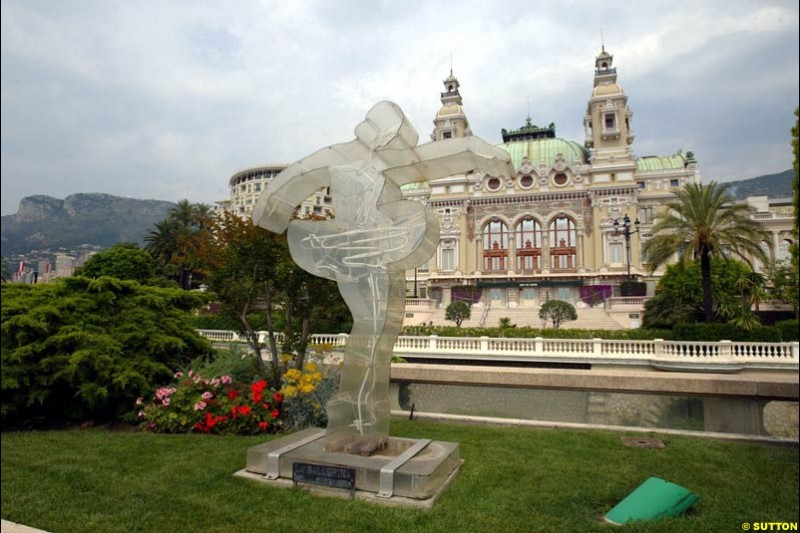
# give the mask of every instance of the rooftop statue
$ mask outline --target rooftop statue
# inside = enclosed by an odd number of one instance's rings
[[[475,170],[494,176],[513,175],[509,154],[475,137],[450,139],[417,146],[418,135],[396,103],[384,101],[375,105],[355,129],[356,139],[324,148],[289,166],[270,183],[259,199],[253,214],[254,223],[279,234],[287,229],[290,255],[300,267],[312,274],[336,281],[340,291],[353,316],[353,327],[345,349],[340,391],[326,405],[329,421],[324,443],[327,451],[366,455],[384,447],[388,441],[390,408],[389,384],[392,350],[402,324],[405,302],[405,270],[414,268],[428,260],[435,252],[440,237],[437,217],[420,202],[403,200],[400,187],[411,182],[422,182]],[[335,218],[330,220],[292,220],[295,210],[303,200],[323,187],[330,187]]]

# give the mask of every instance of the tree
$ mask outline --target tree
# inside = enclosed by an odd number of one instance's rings
[[[144,239],[147,243],[145,249],[152,255],[161,274],[177,281],[183,289],[191,288],[192,272],[198,269],[193,260],[192,250],[196,247],[201,232],[210,224],[213,219],[211,208],[205,204],[193,204],[185,199],[180,201],[168,214],[165,219],[155,224],[155,229]]]
[[[791,131],[792,135],[792,145],[794,156],[793,168],[794,172],[793,186],[794,192],[794,242],[791,248],[792,264],[796,271],[798,271],[799,255],[798,230],[800,223],[800,183],[798,161],[800,157],[800,146],[798,138],[800,131],[798,124],[798,118],[800,109],[796,108],[794,114],[796,118],[795,124]]]
[[[652,272],[660,266],[672,261],[676,254],[683,263],[699,258],[701,264],[703,307],[705,323],[714,321],[711,275],[711,258],[716,257],[726,258],[725,250],[749,262],[751,257],[767,264],[768,258],[761,244],[766,242],[771,249],[771,235],[749,216],[753,210],[745,204],[735,203],[726,192],[727,186],[712,182],[706,186],[699,184],[687,184],[685,188],[675,193],[676,199],[666,204],[667,212],[658,218],[653,228],[653,237],[644,244],[642,252],[648,259]]]
[[[153,260],[150,254],[143,250],[135,243],[120,243],[107,250],[91,256],[77,274],[93,278],[98,278],[102,276],[110,276],[118,279],[133,280],[143,283],[152,277],[154,273],[154,267]]]
[[[577,319],[577,313],[575,307],[569,303],[559,300],[549,300],[540,306],[539,318],[545,321],[551,321],[555,329],[559,328],[562,323],[566,321],[573,321]]]
[[[328,321],[340,324],[350,322],[350,314],[334,282],[311,275],[298,267],[290,257],[285,236],[275,234],[257,226],[249,219],[245,220],[226,212],[201,231],[192,252],[197,265],[201,267],[210,288],[224,305],[222,311],[238,322],[263,374],[268,375],[260,354],[258,335],[251,322],[250,313],[261,307],[264,311],[270,354],[272,379],[280,378],[281,366],[275,332],[281,329],[284,335],[283,352],[294,353],[294,368],[302,368],[311,335]],[[280,325],[275,323],[275,315],[279,310],[282,314]]]
[[[800,309],[800,280],[798,274],[798,270],[795,265],[790,262],[783,261],[772,264],[768,274],[769,289],[768,292],[769,297],[784,303],[791,305],[796,318]]]
[[[142,285],[135,281],[103,277],[97,279],[71,277],[44,284],[2,284],[2,425],[70,420],[135,418],[135,398],[150,395],[157,385],[170,382],[176,369],[199,356],[210,353],[211,345],[196,333],[189,320],[189,311],[205,303],[202,296],[175,288],[165,288]]]
[[[464,320],[471,318],[471,309],[470,305],[463,301],[456,301],[449,304],[446,309],[445,319],[448,320],[454,321],[459,328]]]
[[[268,375],[261,354],[258,336],[249,319],[249,315],[255,308],[259,300],[265,303],[268,337],[273,377],[278,377],[280,363],[273,322],[276,294],[280,286],[277,277],[277,267],[289,253],[282,238],[254,225],[250,219],[246,220],[225,212],[221,217],[213,221],[201,231],[200,237],[193,243],[192,255],[205,274],[209,287],[224,305],[223,311],[238,322],[263,375]]]
[[[655,296],[646,302],[643,320],[643,326],[647,328],[671,328],[678,324],[691,323],[702,321],[704,314],[702,291],[702,277],[700,261],[696,260],[687,265],[681,263],[668,266],[657,287]],[[763,298],[763,277],[751,270],[748,265],[740,261],[715,258],[711,260],[711,271],[712,299],[716,315],[728,321],[736,321],[753,326],[755,316],[751,311],[752,305]]]

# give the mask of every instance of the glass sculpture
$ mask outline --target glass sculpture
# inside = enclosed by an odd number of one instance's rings
[[[397,105],[384,101],[375,105],[355,129],[356,139],[324,148],[289,166],[270,183],[259,199],[253,213],[254,223],[279,234],[286,230],[291,256],[300,267],[312,274],[336,281],[339,289],[353,316],[353,326],[345,350],[339,391],[326,405],[329,420],[325,438],[326,451],[368,455],[385,446],[388,441],[390,412],[389,385],[392,350],[402,324],[405,302],[405,270],[414,268],[428,260],[435,252],[440,237],[437,217],[420,202],[403,200],[400,187],[409,183],[426,181],[477,170],[492,176],[510,176],[513,172],[508,153],[473,136],[439,141],[417,146],[418,134]],[[296,209],[302,201],[323,187],[330,187],[335,218],[323,221],[292,219]]]

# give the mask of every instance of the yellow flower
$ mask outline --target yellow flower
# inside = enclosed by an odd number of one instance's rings
[[[317,372],[318,368],[316,364],[312,362],[311,362],[305,365],[305,371],[311,373]]]
[[[291,385],[287,385],[282,388],[282,391],[285,398],[289,398],[294,397],[297,393],[297,389],[296,387]]]
[[[289,363],[292,359],[293,358],[291,354],[282,354],[280,357],[280,361],[284,364],[285,364]]]
[[[302,375],[300,371],[296,369],[288,369],[284,375],[284,379],[287,381],[291,382],[295,382],[299,379],[300,379]]]
[[[300,391],[305,394],[308,394],[314,391],[315,389],[314,385],[309,383],[305,383],[299,387]]]
[[[320,372],[314,372],[312,376],[313,380],[318,382],[321,381],[323,376],[322,375]]]

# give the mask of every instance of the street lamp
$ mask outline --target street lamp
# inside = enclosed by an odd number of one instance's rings
[[[640,222],[637,217],[634,223],[635,230],[631,232],[631,221],[628,215],[625,214],[621,227],[618,219],[615,219],[613,223],[614,231],[616,235],[623,235],[625,238],[627,265],[627,281],[631,282],[631,263],[630,240],[631,234],[639,233],[640,229]]]

